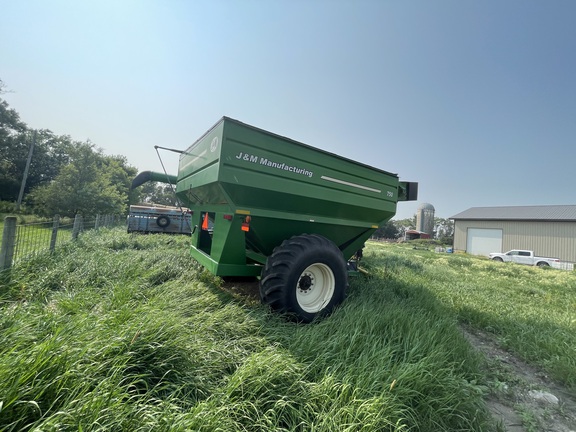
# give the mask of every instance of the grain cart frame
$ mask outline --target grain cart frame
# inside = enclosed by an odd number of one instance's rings
[[[180,155],[178,176],[144,172],[134,179],[133,188],[148,180],[176,183],[176,195],[192,212],[191,256],[214,274],[220,276],[260,276],[260,296],[262,301],[276,311],[303,322],[310,322],[318,316],[329,313],[343,301],[348,283],[348,273],[356,271],[354,263],[347,263],[363,246],[377,228],[394,216],[398,201],[416,200],[418,183],[400,182],[398,175],[363,164],[257,128],[227,117],[223,118]]]

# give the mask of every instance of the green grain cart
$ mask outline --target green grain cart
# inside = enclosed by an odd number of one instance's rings
[[[134,179],[133,188],[149,180],[174,183],[179,200],[192,211],[191,253],[193,257],[216,276],[256,276],[260,278],[260,294],[262,301],[274,310],[304,322],[311,322],[316,316],[328,313],[343,301],[348,283],[348,274],[358,271],[353,259],[379,225],[389,220],[395,214],[398,201],[417,199],[417,183],[400,182],[397,175],[362,164],[228,118],[224,117],[185,151],[181,152],[178,176],[168,176],[159,173],[143,172]]]

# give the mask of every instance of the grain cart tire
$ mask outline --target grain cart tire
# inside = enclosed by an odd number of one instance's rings
[[[157,225],[162,228],[165,228],[169,226],[171,221],[170,220],[168,216],[166,216],[162,215],[164,216],[159,216],[156,221]]]
[[[317,317],[329,314],[333,309],[343,301],[348,283],[348,275],[345,261],[341,252],[333,242],[319,235],[312,234],[296,236],[284,241],[281,245],[275,248],[272,254],[268,258],[261,276],[260,287],[260,294],[262,302],[269,305],[272,310],[285,314],[292,320],[309,323]]]

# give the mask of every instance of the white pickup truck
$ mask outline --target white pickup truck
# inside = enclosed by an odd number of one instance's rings
[[[490,253],[489,257],[491,260],[503,262],[514,262],[520,264],[543,267],[551,266],[553,263],[557,263],[561,261],[555,258],[551,258],[539,257],[535,256],[534,252],[529,250],[511,250],[505,253]]]

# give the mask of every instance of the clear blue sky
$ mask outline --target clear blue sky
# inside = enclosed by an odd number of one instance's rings
[[[399,174],[402,179],[420,182],[420,197],[416,203],[400,203],[396,219],[411,217],[423,202],[434,204],[436,216],[446,218],[474,206],[576,204],[576,0],[272,0],[93,0],[0,0],[0,77],[13,93],[2,95],[31,128],[47,128],[81,141],[89,139],[108,154],[125,155],[129,163],[141,170],[162,170],[153,145],[184,149],[224,115],[361,162]],[[177,169],[177,155],[164,152],[165,163],[173,174]]]

